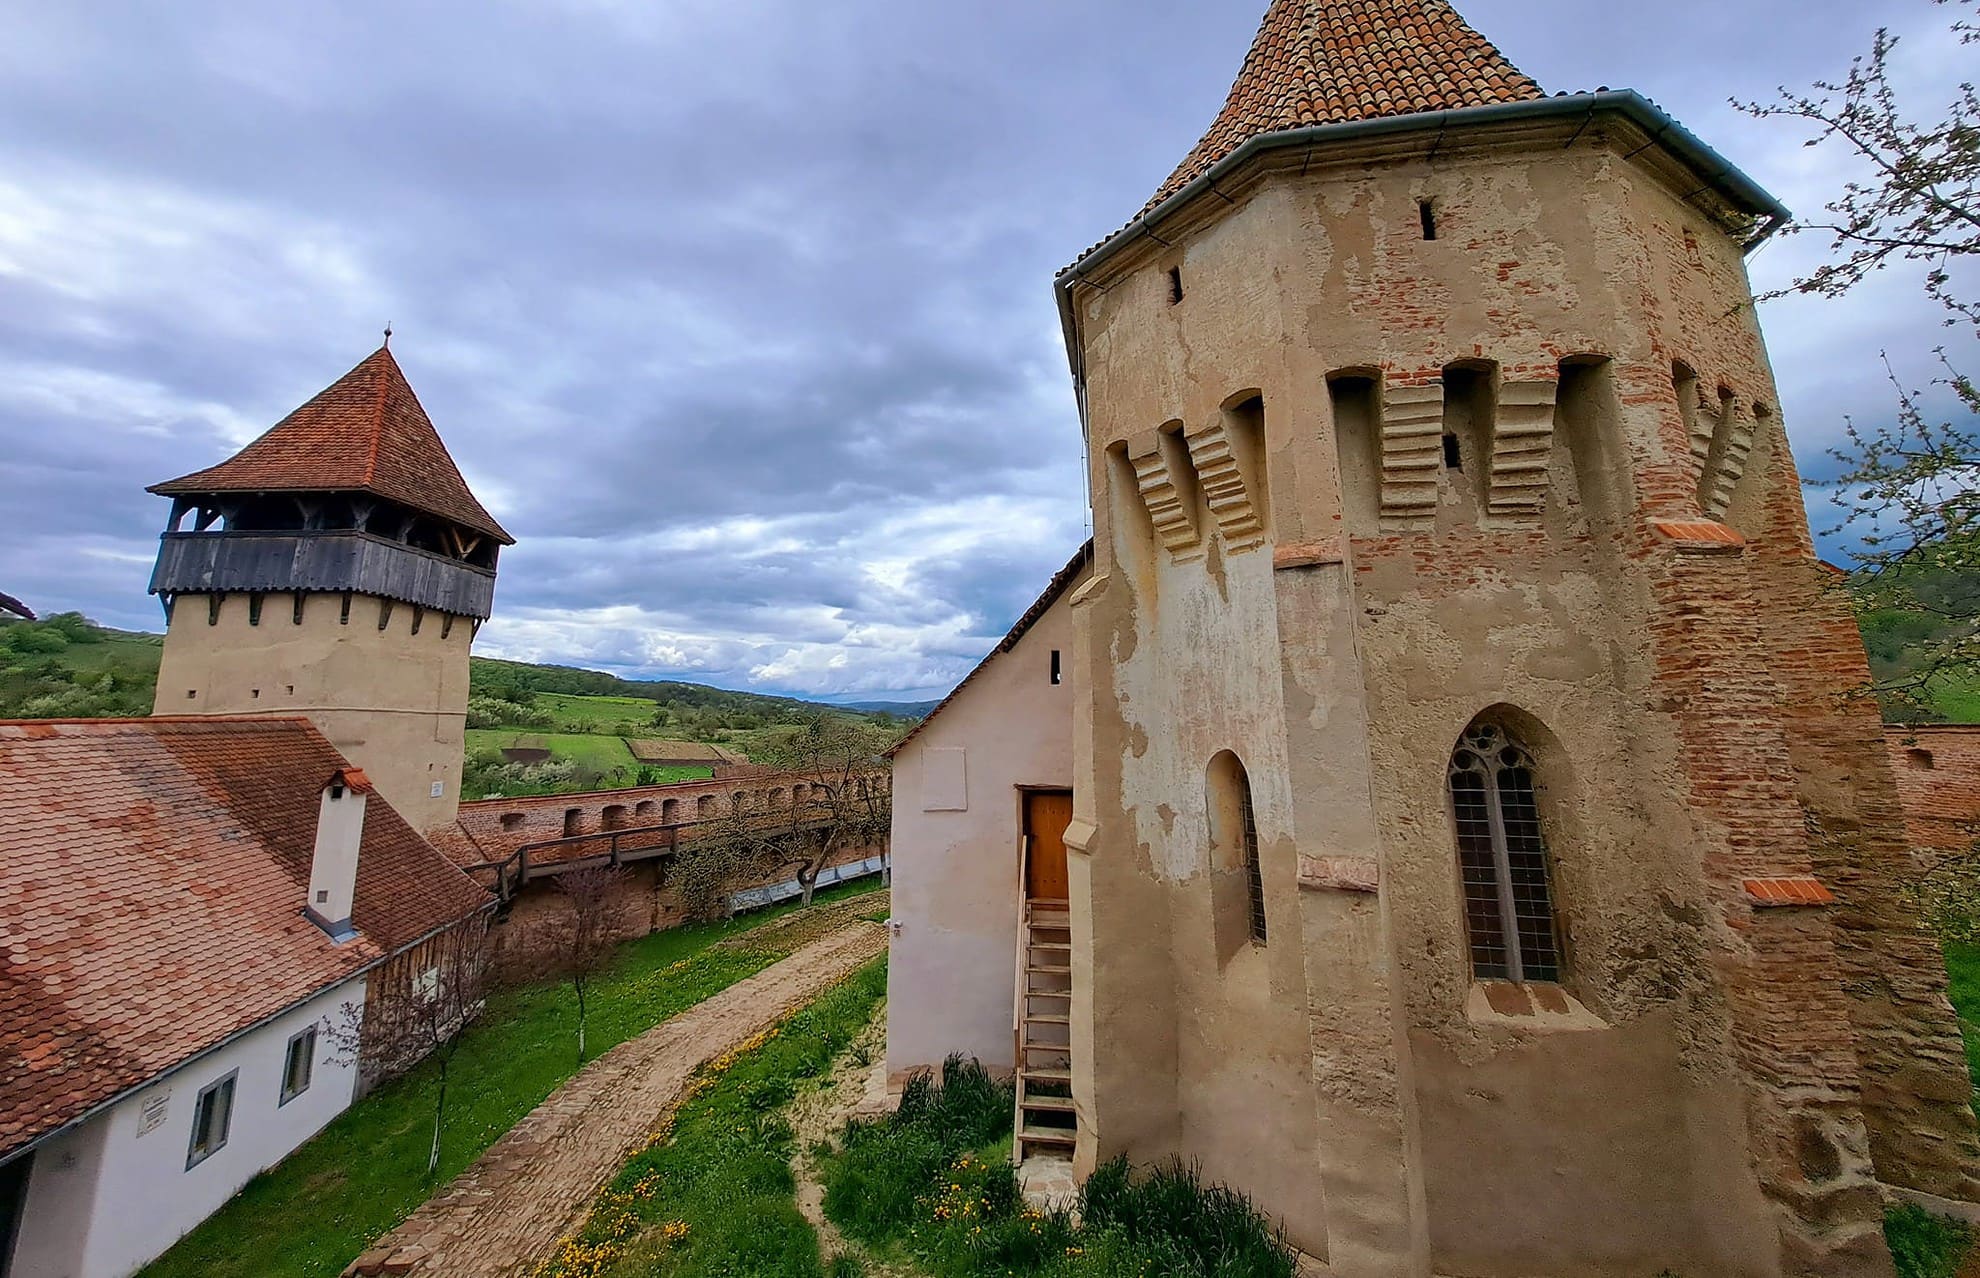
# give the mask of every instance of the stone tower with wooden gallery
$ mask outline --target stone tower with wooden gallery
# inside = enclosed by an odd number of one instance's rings
[[[389,349],[382,347],[225,462],[149,488],[173,501],[150,588],[162,600],[168,620],[154,713],[308,715],[417,830],[453,824],[459,800],[472,637],[491,611],[499,549],[514,541],[472,494]]]
[[[1179,1156],[1243,1190],[1337,1275],[1888,1274],[1880,1221],[1887,1195],[1980,1199],[1969,1082],[1939,954],[1901,892],[1912,869],[1873,701],[1849,696],[1868,676],[1851,614],[1816,558],[1743,259],[1786,215],[1771,197],[1644,97],[1629,91],[1548,96],[1441,0],[1275,0],[1212,128],[1130,223],[1062,271],[1056,287],[1086,435],[1096,544],[1092,581],[1077,591],[1075,790],[1070,869],[1076,1167]]]

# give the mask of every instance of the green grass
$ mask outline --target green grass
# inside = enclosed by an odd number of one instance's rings
[[[469,752],[507,747],[549,748],[553,759],[570,761],[581,768],[593,768],[606,772],[622,768],[629,770],[638,766],[623,738],[581,733],[562,733],[509,729],[469,729],[466,734]]]
[[[876,1122],[849,1123],[839,1152],[825,1160],[825,1212],[843,1231],[882,1257],[902,1260],[938,1278],[1034,1275],[1038,1278],[1293,1278],[1294,1254],[1240,1193],[1204,1183],[1193,1168],[1175,1164],[1132,1176],[1124,1159],[1097,1168],[1082,1191],[1079,1226],[1063,1213],[1044,1214],[1024,1206],[1009,1159],[1013,1093],[974,1063],[949,1060],[939,1089],[925,1074],[909,1081],[896,1115]]]
[[[1885,1223],[1885,1234],[1899,1278],[1953,1278],[1970,1249],[1973,1239],[1971,1230],[1963,1224],[1930,1214],[1914,1205],[1904,1204],[1887,1211]]]
[[[438,1072],[429,1063],[386,1085],[349,1109],[277,1167],[256,1177],[231,1201],[146,1270],[142,1278],[300,1278],[333,1275],[462,1169],[576,1071],[574,1007],[568,985],[553,983],[497,993],[480,1021],[466,1032],[452,1064],[438,1176],[430,1179],[425,1170]],[[792,911],[784,907],[721,924],[677,928],[628,943],[590,993],[587,1037],[594,1056],[761,969],[808,940],[803,928],[768,932],[760,945],[714,945]],[[863,886],[818,895],[821,903],[871,890]]]
[[[540,1273],[549,1278],[632,1278],[633,1274],[687,1278],[750,1274],[751,1278],[815,1278],[861,1272],[838,1257],[828,1271],[815,1233],[796,1208],[792,1170],[793,1134],[780,1113],[804,1080],[829,1076],[832,1063],[865,1026],[886,992],[885,958],[863,967],[775,1027],[708,1065],[690,1085],[688,1098],[647,1148],[631,1158],[597,1201],[585,1224]]]
[[[1972,1230],[1960,1223],[1933,1215],[1907,1203],[1886,1212],[1885,1233],[1900,1278],[1951,1278],[1971,1249],[1973,1240]],[[1947,944],[1944,948],[1949,981],[1949,994],[1957,1014],[1972,1083],[1980,1091],[1980,945]]]
[[[630,724],[638,726],[638,735],[665,736],[669,734],[648,727],[655,711],[655,702],[640,698],[578,695],[543,692],[534,695],[534,705],[552,713],[555,728],[565,732],[616,731],[620,725]]]
[[[1969,1072],[1976,1089],[1980,1091],[1980,945],[1947,944],[1944,948],[1949,982],[1949,994],[1957,1014],[1969,1064]]]

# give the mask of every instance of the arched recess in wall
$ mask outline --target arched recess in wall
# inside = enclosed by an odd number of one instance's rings
[[[1381,370],[1373,367],[1347,367],[1328,374],[1327,385],[1335,443],[1343,522],[1349,535],[1368,536],[1379,532],[1381,479],[1380,412]]]
[[[1565,772],[1565,756],[1557,740],[1534,717],[1509,705],[1497,705],[1477,715],[1452,748],[1446,773],[1470,974],[1473,979],[1559,983],[1567,974],[1567,947],[1556,858],[1562,831],[1557,796],[1549,792]]]
[[[1561,359],[1555,410],[1556,459],[1562,454],[1559,445],[1564,443],[1567,467],[1554,466],[1551,481],[1556,499],[1549,502],[1549,510],[1563,513],[1577,503],[1592,525],[1614,529],[1631,508],[1632,479],[1627,452],[1623,444],[1620,397],[1612,358],[1600,353],[1579,353]]]
[[[1206,795],[1213,930],[1220,963],[1227,963],[1247,945],[1263,946],[1267,943],[1268,931],[1255,807],[1247,770],[1236,754],[1226,749],[1213,757],[1206,770]]]
[[[1239,391],[1227,397],[1220,407],[1224,432],[1243,481],[1251,515],[1262,537],[1271,529],[1267,443],[1266,406],[1262,390],[1254,387]],[[1239,541],[1246,539],[1243,529],[1236,529]]]
[[[1133,463],[1129,458],[1127,442],[1111,444],[1105,452],[1106,498],[1114,560],[1129,584],[1139,595],[1152,592],[1156,542],[1153,523],[1141,496]]]
[[[712,817],[716,815],[716,798],[712,795],[705,794],[698,797],[696,804],[696,813],[698,817]]]
[[[1440,503],[1457,520],[1468,525],[1479,521],[1491,481],[1500,374],[1497,361],[1469,357],[1445,365],[1440,378],[1443,384]]]
[[[663,824],[669,824],[677,822],[680,818],[681,801],[677,798],[668,798],[663,800],[661,806],[660,819]]]

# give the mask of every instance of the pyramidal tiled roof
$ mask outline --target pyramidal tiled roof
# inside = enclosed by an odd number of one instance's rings
[[[1224,106],[1209,130],[1148,203],[1152,208],[1254,137],[1301,127],[1543,98],[1543,91],[1442,0],[1273,0]]]
[[[441,517],[510,545],[514,540],[475,498],[388,348],[382,346],[335,382],[221,464],[152,486],[148,491],[165,496],[228,492],[366,492]]]

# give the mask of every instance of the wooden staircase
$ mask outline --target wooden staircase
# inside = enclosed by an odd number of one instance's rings
[[[1021,1164],[1029,1157],[1070,1158],[1075,1141],[1076,1121],[1071,1093],[1070,1029],[1072,979],[1070,916],[1066,900],[1028,900],[1024,903],[1016,991],[1016,1109],[1013,1160]]]

